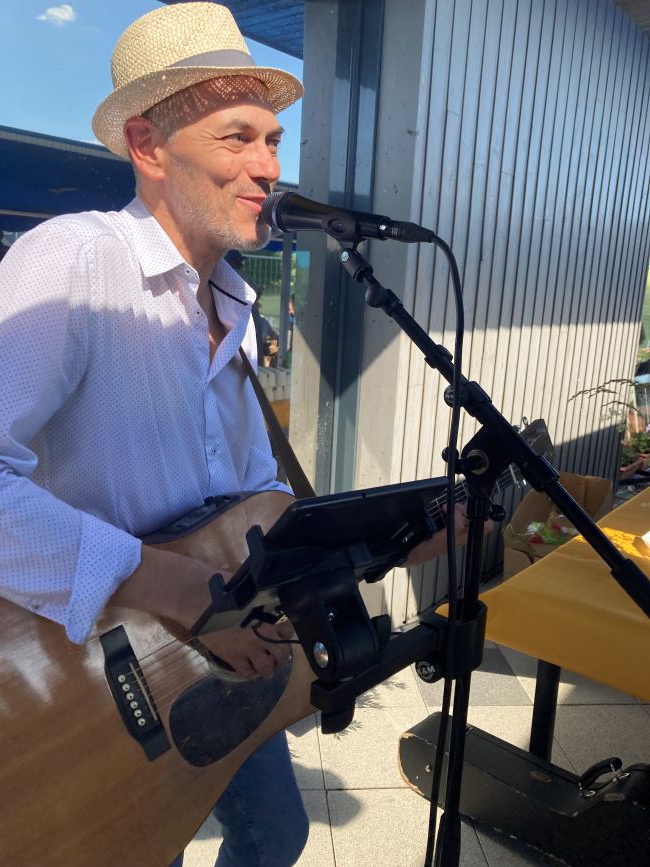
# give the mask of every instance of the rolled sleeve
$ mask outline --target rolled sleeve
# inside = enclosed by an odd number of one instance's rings
[[[141,562],[141,541],[125,532],[82,512],[81,532],[77,566],[71,595],[65,616],[66,632],[71,641],[79,643],[86,639],[95,621],[107,602],[123,581],[131,575]]]

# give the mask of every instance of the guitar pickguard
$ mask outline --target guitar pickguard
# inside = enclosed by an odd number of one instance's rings
[[[279,700],[288,684],[292,669],[292,662],[290,658],[286,663],[276,668],[272,680],[258,678],[240,682],[225,681],[216,676],[206,677],[183,692],[172,705],[169,717],[169,732],[180,755],[191,765],[201,767],[214,763],[225,757],[258,728]]]

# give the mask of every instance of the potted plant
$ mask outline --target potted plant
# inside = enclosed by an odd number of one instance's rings
[[[623,444],[621,454],[619,476],[620,480],[626,480],[631,478],[638,472],[644,469],[650,458],[650,431],[647,430],[631,433]]]
[[[628,444],[623,444],[621,453],[619,473],[619,478],[621,481],[628,480],[634,476],[637,472],[645,466],[646,458],[641,456]]]
[[[632,433],[629,437],[629,447],[638,455],[645,458],[647,460],[650,456],[650,433],[647,426],[645,430]]]

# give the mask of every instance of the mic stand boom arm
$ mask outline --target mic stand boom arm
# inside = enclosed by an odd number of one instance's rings
[[[560,475],[543,456],[536,454],[493,405],[490,398],[480,385],[461,376],[460,405],[485,427],[481,465],[473,468],[464,464],[463,468],[468,482],[475,481],[481,486],[481,479],[490,464],[490,447],[508,456],[508,462],[516,464],[524,477],[535,490],[543,492],[555,503],[609,567],[614,579],[646,615],[650,617],[650,581],[631,559],[625,558],[558,481]],[[448,350],[434,342],[405,309],[397,296],[374,279],[372,266],[354,249],[344,249],[339,257],[343,266],[353,279],[366,287],[365,301],[369,306],[382,309],[391,317],[423,353],[426,364],[438,370],[449,383],[453,382],[454,367],[451,355]],[[451,387],[445,390],[445,401],[450,405],[454,402]],[[461,460],[477,450],[473,441],[471,449],[464,448]]]

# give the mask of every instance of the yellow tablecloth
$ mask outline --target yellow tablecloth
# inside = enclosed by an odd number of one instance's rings
[[[487,635],[489,639],[566,668],[650,702],[650,619],[631,600],[612,577],[606,566],[581,535],[480,597],[488,607]],[[608,514],[597,523],[624,556],[633,560],[650,577],[650,556],[644,557],[633,545],[634,538],[650,531],[650,487]]]

